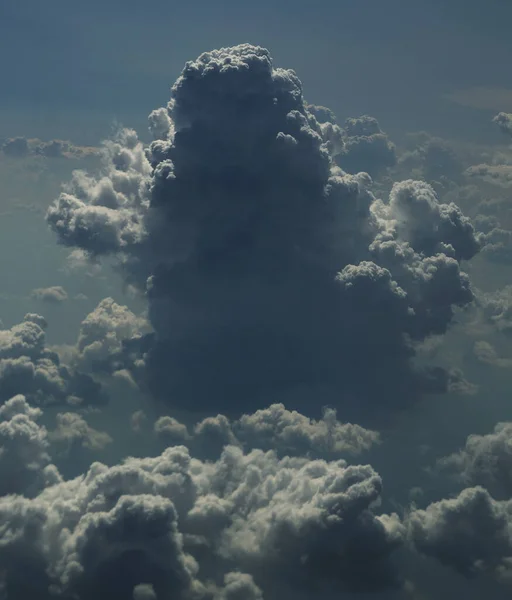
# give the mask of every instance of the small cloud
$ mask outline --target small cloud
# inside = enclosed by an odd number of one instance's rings
[[[138,410],[133,412],[130,419],[131,427],[134,432],[139,433],[147,422],[148,418],[146,414],[143,410]]]
[[[508,135],[512,135],[512,115],[504,112],[500,112],[499,114],[494,117],[493,122],[496,123],[502,132]]]
[[[139,584],[134,587],[133,594],[133,600],[156,600],[157,598],[152,584]]]
[[[501,368],[512,368],[512,358],[501,357],[493,346],[486,341],[481,340],[474,343],[473,352],[476,358],[479,362],[489,366],[493,366]]]
[[[66,291],[63,287],[59,286],[53,286],[46,288],[38,288],[34,289],[31,293],[31,298],[36,300],[48,303],[57,304],[64,302],[68,299],[68,295]]]
[[[78,159],[85,158],[89,156],[96,156],[100,154],[99,148],[84,146],[76,146],[71,141],[55,139],[46,142],[36,138],[27,138],[20,136],[5,140],[2,146],[3,153],[7,156],[15,158],[24,158],[28,156],[41,156],[47,158],[55,158]]]

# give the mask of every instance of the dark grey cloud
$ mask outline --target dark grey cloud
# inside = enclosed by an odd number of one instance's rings
[[[190,435],[186,426],[174,418],[169,416],[163,416],[158,418],[154,425],[154,433],[165,443],[169,446],[187,442],[190,439]],[[135,422],[140,428],[140,420],[138,414]]]
[[[422,391],[446,391],[452,377],[441,368],[420,370],[413,367],[414,345],[433,333],[444,333],[451,324],[455,307],[464,307],[473,300],[469,281],[458,261],[471,258],[480,248],[470,222],[454,204],[443,204],[427,184],[411,181],[396,185],[389,200],[380,201],[371,194],[371,178],[365,173],[347,174],[334,163],[340,149],[338,127],[304,102],[301,83],[293,71],[275,68],[266,49],[246,45],[209,52],[188,63],[173,87],[169,105],[152,113],[149,124],[155,141],[146,149],[133,131],[125,131],[105,146],[105,167],[100,178],[78,173],[49,211],[46,218],[62,244],[80,248],[93,258],[113,254],[127,281],[147,294],[152,333],[125,344],[124,352],[145,366],[145,383],[154,395],[177,406],[240,412],[265,405],[288,394],[297,409],[333,402],[342,409],[341,418],[352,418],[352,409],[365,419],[411,401]],[[375,120],[368,117],[347,121],[343,143],[383,148],[394,157],[390,144]],[[372,171],[371,161],[356,168]]]
[[[464,169],[463,162],[451,144],[446,140],[432,136],[425,132],[418,132],[407,136],[405,150],[398,158],[398,171],[411,173],[414,169],[418,177],[436,185],[448,185],[452,182],[460,182]]]
[[[30,151],[27,139],[22,137],[17,137],[6,140],[3,144],[2,149],[5,155],[13,157],[21,158],[27,156]]]
[[[432,138],[425,144],[421,150],[424,164],[424,172],[427,179],[436,181],[444,178],[448,178],[454,180],[458,180],[463,170],[463,166],[461,161],[454,150],[449,143],[444,140],[436,138]]]
[[[429,556],[436,558],[439,562],[456,570],[465,576],[470,577],[480,574],[487,574],[503,580],[509,580],[511,575],[512,540],[511,533],[511,500],[497,501],[482,487],[465,488],[456,498],[443,500],[429,505],[425,510],[414,510],[408,518],[409,537],[419,552]]]
[[[483,239],[482,256],[492,262],[499,264],[510,264],[512,261],[512,231],[497,226],[484,235]]]
[[[351,173],[356,173],[362,171],[368,172],[371,176],[377,176],[390,167],[394,166],[397,160],[395,146],[381,129],[377,119],[366,115],[356,118],[350,118],[346,120],[344,128],[344,146],[338,158],[339,163],[343,169]]]
[[[495,215],[484,213],[482,214],[478,214],[473,220],[474,225],[476,230],[484,234],[488,234],[490,233],[499,226],[499,222]],[[492,211],[494,209],[489,206],[485,205],[488,211]]]
[[[61,286],[53,286],[46,288],[37,288],[31,291],[31,297],[37,300],[44,302],[56,304],[62,303],[68,299],[68,295],[65,289]]]
[[[336,116],[330,108],[323,106],[308,104],[307,103],[306,107],[309,113],[310,113],[314,116],[318,123],[322,124],[329,123],[333,125],[337,125],[337,120]]]
[[[467,438],[465,446],[459,451],[439,461],[439,468],[451,472],[467,485],[477,485],[485,487],[497,498],[508,499],[512,498],[512,423],[505,422],[496,424],[493,432],[485,435],[472,434]]]

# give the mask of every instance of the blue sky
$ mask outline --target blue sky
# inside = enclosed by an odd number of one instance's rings
[[[342,117],[368,111],[379,118],[390,129],[434,128],[440,122],[463,134],[469,116],[480,133],[485,133],[488,114],[482,115],[481,123],[470,108],[460,108],[442,96],[459,91],[473,105],[473,96],[465,91],[475,87],[512,89],[508,66],[511,47],[508,26],[512,17],[512,6],[503,1],[461,0],[364,0],[275,2],[268,0],[252,3],[227,0],[220,2],[193,1],[184,3],[156,0],[150,3],[117,0],[80,2],[70,0],[5,0],[0,7],[0,67],[3,77],[0,112],[5,135],[30,134],[29,128],[54,128],[56,136],[77,125],[76,135],[98,137],[114,118],[140,126],[151,109],[167,101],[168,89],[186,61],[211,48],[247,41],[268,47],[279,65],[295,68],[303,82],[308,100],[330,106]],[[87,133],[79,126],[80,116],[88,120]]]

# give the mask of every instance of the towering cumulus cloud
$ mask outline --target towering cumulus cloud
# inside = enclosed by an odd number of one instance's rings
[[[310,111],[303,98],[301,82],[293,71],[274,67],[268,51],[248,44],[205,53],[187,65],[172,88],[170,103],[149,115],[154,142],[146,149],[133,131],[125,131],[104,146],[105,169],[98,179],[79,172],[48,211],[47,219],[62,244],[82,249],[94,257],[115,255],[127,281],[147,294],[152,334],[127,345],[145,357],[146,382],[155,395],[176,405],[230,411],[265,406],[278,395],[288,394],[297,409],[330,398],[345,419],[349,406],[365,410],[408,401],[422,390],[442,391],[450,384],[450,376],[438,368],[422,372],[413,368],[414,344],[432,333],[441,334],[449,327],[455,306],[464,306],[473,299],[469,282],[458,261],[469,258],[479,250],[473,227],[455,205],[442,205],[430,185],[413,181],[396,184],[389,201],[377,200],[370,191],[372,181],[367,173],[347,174],[333,161],[343,145],[341,129]],[[351,122],[354,135],[383,135],[369,118]]]

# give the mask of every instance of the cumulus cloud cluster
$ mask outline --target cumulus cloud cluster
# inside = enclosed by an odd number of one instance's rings
[[[79,415],[60,414],[57,429],[50,433],[37,423],[42,410],[30,407],[23,396],[15,396],[0,408],[0,468],[3,488],[0,497],[0,586],[7,598],[20,599],[32,595],[43,598],[134,598],[145,599],[176,597],[214,600],[247,598],[256,600],[277,595],[337,594],[407,590],[408,586],[397,555],[415,550],[468,576],[484,572],[506,580],[510,572],[509,500],[494,500],[484,488],[467,488],[456,498],[433,503],[422,510],[413,508],[401,517],[379,511],[383,481],[370,465],[349,465],[342,459],[317,459],[310,454],[359,450],[352,430],[335,422],[335,415],[327,413],[322,422],[313,422],[278,405],[228,424],[232,435],[216,459],[197,459],[182,445],[173,445],[156,457],[129,458],[114,466],[94,462],[83,475],[65,481],[50,459],[50,443],[88,439],[96,449],[104,444]],[[502,453],[503,444],[480,438],[469,443],[464,453],[472,458],[454,461],[464,467],[465,480],[478,478],[477,454]],[[201,421],[193,435],[200,436],[220,418]],[[325,448],[328,422],[336,443]],[[506,428],[499,426],[493,437],[503,437]],[[245,450],[239,441],[245,435]]]
[[[348,466],[342,461],[327,461],[285,457],[281,460],[271,451],[255,450],[247,454],[235,447],[227,447],[216,463],[192,459],[185,448],[176,445],[155,458],[131,459],[111,468],[97,462],[82,476],[70,481],[54,481],[35,497],[7,496],[0,498],[0,559],[3,586],[9,597],[18,598],[42,581],[58,597],[129,599],[135,587],[138,596],[151,585],[156,598],[213,596],[260,598],[272,580],[287,590],[331,591],[384,589],[401,585],[389,559],[403,541],[405,529],[396,515],[377,515],[374,509],[380,497],[381,479],[370,466]],[[238,573],[233,573],[230,565],[237,565]]]
[[[469,577],[484,573],[509,582],[512,572],[511,500],[502,501],[494,500],[487,490],[481,487],[466,488],[455,499],[447,499],[431,504],[424,510],[417,510],[410,515],[409,524],[410,539],[418,550],[424,554],[435,558],[441,563]]]
[[[465,447],[456,453],[444,458],[439,461],[440,468],[450,471],[468,485],[477,485],[485,487],[496,497],[507,499],[512,498],[512,422],[503,422],[496,425],[493,432],[485,435],[471,435],[467,438]]]
[[[126,356],[125,341],[133,342],[142,337],[144,332],[149,328],[146,320],[134,314],[128,307],[118,304],[111,298],[104,298],[92,312],[88,314],[81,324],[74,355],[74,362],[78,368],[86,372],[113,373],[123,368],[127,359]],[[133,370],[136,366],[136,361],[131,361],[130,365]]]
[[[181,406],[237,411],[239,402],[258,408],[288,393],[298,409],[328,399],[347,410],[357,408],[367,416],[381,407],[407,403],[423,390],[442,391],[449,387],[451,376],[440,368],[418,369],[413,365],[415,343],[448,330],[456,308],[472,302],[472,288],[459,263],[476,254],[480,246],[471,223],[455,204],[443,204],[428,184],[410,180],[395,185],[389,198],[380,201],[371,192],[371,179],[367,173],[347,173],[349,156],[361,157],[361,169],[368,171],[362,158],[377,149],[380,158],[384,148],[390,165],[395,152],[375,120],[367,117],[347,121],[343,134],[325,109],[311,108],[303,99],[301,82],[293,71],[274,67],[268,51],[258,47],[243,45],[206,53],[187,64],[172,89],[170,103],[149,115],[153,143],[146,149],[133,131],[124,131],[106,145],[105,166],[100,178],[78,172],[46,216],[61,243],[83,250],[92,257],[115,256],[127,281],[147,294],[152,334],[138,338],[140,361],[144,361],[145,382],[155,396]]]
[[[437,464],[437,470],[452,475],[455,480],[467,487],[454,497],[431,503],[424,509],[412,508],[405,519],[408,540],[415,549],[426,556],[432,557],[466,577],[473,578],[478,575],[490,576],[509,586],[512,580],[512,504],[512,481],[511,477],[512,457],[512,425],[509,421],[497,424],[491,433],[481,435],[471,434],[462,449],[439,460]]]
[[[339,422],[334,409],[325,409],[321,420],[311,419],[296,411],[289,411],[281,404],[274,404],[267,408],[259,410],[252,414],[245,414],[231,422],[224,414],[206,418],[197,423],[191,431],[182,423],[170,416],[159,417],[154,426],[155,433],[167,444],[185,444],[194,448],[194,455],[200,453],[210,457],[219,455],[223,448],[228,445],[238,446],[250,451],[255,448],[274,451],[280,456],[308,456],[312,458],[358,454],[369,449],[380,441],[378,433],[353,424]]]
[[[48,325],[42,316],[35,314],[27,314],[22,322],[9,329],[0,330],[0,403],[8,400],[18,394],[23,394],[31,403],[42,405],[57,403],[85,403],[100,404],[105,400],[100,386],[88,375],[62,364],[58,354],[46,347],[46,337],[45,330]]]
[[[414,173],[417,177],[429,182],[437,188],[446,188],[456,183],[460,183],[464,169],[462,160],[446,140],[432,136],[425,132],[420,132],[407,135],[405,151],[397,159],[397,173]]]
[[[188,447],[175,443],[156,457],[130,458],[112,466],[94,462],[83,475],[65,481],[50,458],[53,443],[81,444],[90,449],[99,449],[111,440],[91,428],[77,413],[59,414],[55,431],[49,432],[37,422],[43,413],[18,395],[0,407],[0,482],[0,587],[6,598],[20,599],[33,595],[42,598],[153,599],[175,597],[211,600],[287,596],[403,591],[411,590],[399,556],[416,551],[470,578],[482,572],[507,583],[510,578],[510,486],[506,483],[510,462],[510,424],[501,424],[488,436],[470,436],[463,451],[444,460],[441,467],[454,469],[464,483],[484,482],[505,498],[496,500],[484,487],[465,488],[457,497],[429,504],[424,510],[413,506],[401,516],[379,511],[383,486],[381,478],[370,465],[349,465],[344,459],[314,456],[361,451],[377,440],[375,434],[336,422],[335,414],[327,411],[322,421],[314,421],[276,405],[231,423],[223,417],[205,419],[196,426],[192,435],[176,421],[160,419],[157,427],[161,433],[172,426],[186,444],[194,436],[208,442],[207,459],[195,458]],[[222,439],[221,452],[213,459],[211,440],[222,429],[230,434]]]

